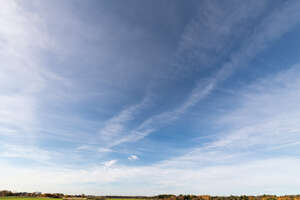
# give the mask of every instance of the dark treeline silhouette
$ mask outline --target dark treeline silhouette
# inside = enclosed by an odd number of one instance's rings
[[[64,194],[58,193],[47,193],[35,192],[31,193],[25,192],[14,192],[6,190],[2,190],[1,192],[0,190],[0,197],[10,196],[23,197],[42,197],[57,198],[61,198],[65,196]]]
[[[70,195],[59,193],[47,193],[35,192],[31,193],[25,192],[14,192],[7,190],[2,190],[0,193],[0,197],[7,197],[11,196],[18,197],[37,197],[56,198],[60,198],[66,200],[86,199],[87,200],[96,200],[115,199],[141,199],[164,200],[300,200],[300,195],[288,195],[282,196],[270,195],[248,196],[244,195],[240,196],[221,196],[199,195],[182,195],[162,194],[154,196],[97,196],[81,194],[79,195]]]

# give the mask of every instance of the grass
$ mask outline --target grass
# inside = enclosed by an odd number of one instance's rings
[[[0,200],[61,200],[63,199],[55,198],[56,199],[52,198],[48,198],[44,197],[46,198],[38,197],[0,197]],[[148,200],[150,199],[134,198],[106,198],[106,200]]]
[[[51,200],[54,198],[48,198],[44,197],[46,198],[38,197],[0,197],[0,200]],[[62,200],[57,198],[56,198],[55,200]]]
[[[148,200],[150,199],[136,198],[106,198],[106,200]]]

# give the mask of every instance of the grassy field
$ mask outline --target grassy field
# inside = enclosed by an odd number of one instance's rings
[[[106,200],[149,200],[149,199],[135,198],[106,198]]]
[[[33,197],[0,197],[0,200],[61,200],[63,199],[53,198],[49,198]],[[138,198],[137,199],[131,198],[106,198],[106,200],[148,200],[150,199],[146,199]]]
[[[33,197],[0,197],[0,200],[53,200],[54,198],[49,198]],[[54,199],[57,200],[62,200],[60,199],[56,198]]]
[[[63,199],[55,198],[49,198],[33,197],[0,197],[0,200],[61,200]],[[138,199],[132,198],[106,198],[106,200],[148,200],[150,199],[146,199],[136,198]]]

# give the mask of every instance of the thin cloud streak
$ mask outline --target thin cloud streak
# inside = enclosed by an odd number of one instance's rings
[[[139,103],[131,106],[123,110],[118,114],[107,121],[104,126],[99,132],[99,134],[100,140],[105,141],[106,145],[106,146],[113,147],[116,142],[114,142],[125,135],[126,135],[127,129],[126,127],[130,121],[134,120],[142,111],[145,107],[149,106],[150,100],[150,96],[147,96]]]

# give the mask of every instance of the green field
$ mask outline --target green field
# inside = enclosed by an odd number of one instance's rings
[[[149,199],[135,198],[106,198],[106,200],[149,200]]]
[[[0,200],[54,200],[54,198],[49,198],[33,197],[0,197]],[[55,198],[55,200],[60,200],[62,199]]]
[[[49,198],[33,197],[0,197],[0,200],[61,200],[63,199],[55,198]],[[148,200],[150,199],[132,198],[108,198],[105,200]]]

